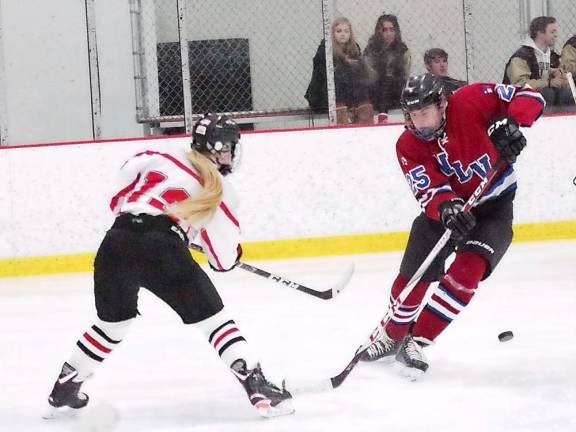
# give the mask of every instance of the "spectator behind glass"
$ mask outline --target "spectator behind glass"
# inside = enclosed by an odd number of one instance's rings
[[[448,53],[444,50],[440,48],[433,48],[426,51],[424,55],[424,61],[427,71],[441,80],[443,84],[444,92],[447,95],[451,94],[459,88],[467,84],[465,81],[455,79],[448,76]]]
[[[361,55],[361,49],[354,37],[352,26],[349,20],[343,16],[334,20],[331,29],[337,120],[338,124],[359,123],[373,123],[373,108],[369,98],[369,89],[370,73]],[[313,61],[313,70],[312,77],[305,96],[309,103],[311,109],[315,112],[326,112],[328,105],[325,54],[325,41],[322,39]]]
[[[563,48],[561,53],[560,66],[561,71],[565,73],[571,72],[574,75],[576,75],[576,35],[573,35],[565,44]]]
[[[560,64],[560,56],[552,50],[558,38],[558,25],[554,17],[540,16],[532,20],[529,31],[530,36],[511,57],[506,65],[503,82],[507,84],[522,85],[528,85],[542,94],[547,103],[547,110],[556,106],[568,105],[573,103],[565,75],[559,68]]]
[[[407,46],[403,43],[397,17],[390,14],[383,14],[378,18],[373,35],[369,39],[364,55],[369,66],[376,72],[377,76],[375,83],[371,86],[371,99],[376,111],[383,113],[393,109],[400,108],[400,97],[410,69],[410,52]]]

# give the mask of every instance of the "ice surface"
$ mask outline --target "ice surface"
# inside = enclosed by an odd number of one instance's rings
[[[91,410],[75,420],[42,421],[48,393],[62,363],[68,356],[77,338],[94,321],[91,274],[0,279],[0,431],[192,431],[215,432],[242,431],[361,431],[576,432],[576,241],[513,245],[494,275],[480,287],[474,301],[427,352],[431,367],[419,382],[406,382],[391,365],[360,364],[337,391],[309,394],[295,394],[296,415],[270,420],[259,419],[238,384],[196,328],[184,326],[169,308],[143,289],[140,298],[141,317],[137,319],[126,339],[83,388],[91,395]],[[356,262],[356,272],[347,288],[334,300],[322,301],[238,269],[225,275],[209,272],[245,336],[261,358],[265,372],[272,380],[287,377],[295,382],[325,378],[339,372],[380,318],[401,257],[399,253],[387,253],[253,263],[303,283],[324,289],[337,279],[345,263]],[[498,334],[504,330],[513,330],[515,338],[507,343],[498,342]],[[111,417],[120,419],[111,429]],[[98,423],[99,419],[107,419],[108,425]]]

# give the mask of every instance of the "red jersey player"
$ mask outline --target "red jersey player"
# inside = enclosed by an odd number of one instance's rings
[[[188,248],[188,234],[197,234],[212,268],[220,272],[233,269],[242,253],[239,244],[239,224],[235,214],[237,205],[231,185],[223,176],[231,172],[237,159],[240,134],[237,124],[225,116],[207,114],[194,125],[191,149],[171,153],[151,150],[138,153],[128,160],[120,170],[120,182],[110,205],[117,218],[99,247],[94,264],[94,290],[97,318],[77,341],[72,354],[64,364],[48,399],[51,409],[45,419],[76,412],[88,405],[88,396],[79,390],[83,383],[121,342],[138,313],[137,306],[139,287],[145,287],[170,306],[186,324],[194,324],[202,331],[221,359],[239,380],[260,415],[269,417],[292,413],[291,394],[267,380],[237,325],[225,308],[218,292],[205,272],[193,259]]]
[[[397,141],[397,159],[414,195],[423,211],[413,222],[407,247],[402,260],[399,273],[392,286],[389,306],[390,318],[379,338],[364,352],[361,361],[372,361],[387,357],[394,358],[404,365],[403,372],[414,379],[426,371],[428,366],[422,347],[432,343],[472,299],[479,282],[490,275],[510,245],[512,238],[513,202],[516,186],[513,164],[527,142],[518,126],[531,126],[542,114],[545,104],[541,95],[531,89],[502,84],[478,83],[462,87],[449,97],[444,96],[441,81],[429,74],[410,77],[403,91],[401,103],[405,117],[406,129]],[[400,307],[390,308],[446,229],[452,230],[452,239],[436,258]],[[508,163],[470,212],[463,211],[464,204],[500,156]],[[439,282],[428,302],[421,306],[427,288],[434,280]],[[444,272],[445,260],[455,250],[456,256],[448,271]]]

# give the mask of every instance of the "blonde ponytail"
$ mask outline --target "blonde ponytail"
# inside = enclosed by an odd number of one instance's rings
[[[188,159],[194,168],[199,174],[203,180],[202,186],[202,190],[199,195],[195,196],[174,204],[170,209],[170,213],[192,224],[202,221],[206,221],[212,218],[222,199],[223,190],[221,177],[214,163],[204,155],[196,150],[192,150],[187,155]]]

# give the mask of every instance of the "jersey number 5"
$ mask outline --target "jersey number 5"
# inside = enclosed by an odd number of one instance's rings
[[[408,182],[410,187],[414,193],[418,190],[422,190],[428,188],[430,184],[430,178],[425,172],[425,168],[423,165],[419,165],[408,172],[406,176]]]

